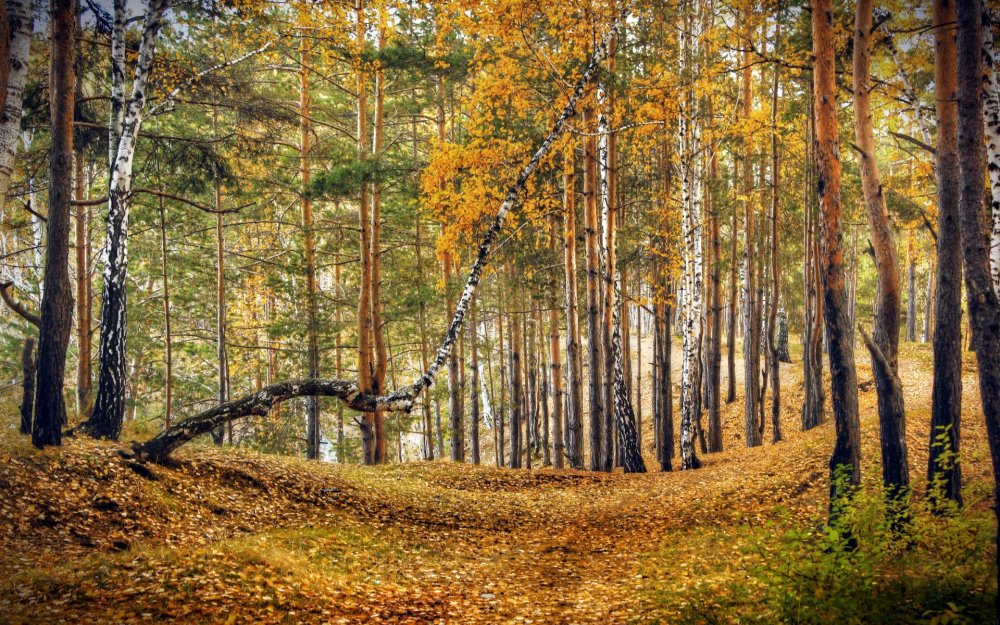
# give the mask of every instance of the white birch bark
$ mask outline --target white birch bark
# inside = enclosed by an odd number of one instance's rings
[[[1000,292],[1000,51],[995,44],[993,34],[993,25],[997,19],[997,14],[990,9],[987,3],[983,3],[984,18],[983,39],[983,54],[986,76],[983,89],[985,130],[987,146],[989,181],[991,197],[991,216],[990,261],[994,290]]]
[[[145,18],[129,100],[124,100],[124,35],[125,0],[115,0],[115,25],[112,39],[112,98],[109,137],[112,146],[109,150],[109,207],[106,219],[106,243],[104,251],[104,285],[102,302],[99,381],[93,414],[85,427],[96,436],[117,439],[124,416],[127,373],[125,351],[126,346],[127,280],[128,255],[127,250],[129,212],[132,200],[131,192],[135,149],[147,101],[147,93],[160,29],[167,0],[150,0]]]
[[[695,431],[700,403],[697,398],[701,388],[701,367],[700,348],[702,341],[702,288],[703,272],[701,206],[701,162],[695,112],[696,106],[693,90],[688,88],[685,95],[679,122],[682,188],[682,231],[683,237],[682,270],[679,295],[683,306],[682,325],[683,348],[682,353],[680,442],[681,470],[698,468],[700,463],[695,453]],[[694,23],[689,14],[685,35],[681,39],[681,75],[686,76],[690,74],[695,45],[692,41],[691,29]]]
[[[4,213],[5,203],[20,138],[23,96],[28,71],[30,39],[33,26],[33,20],[30,0],[6,0],[8,17],[11,26],[9,50],[11,67],[8,79],[7,96],[5,107],[0,116],[0,218]]]

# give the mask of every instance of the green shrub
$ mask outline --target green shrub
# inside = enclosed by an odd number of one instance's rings
[[[777,519],[756,527],[744,526],[718,546],[723,554],[728,545],[732,559],[740,563],[730,575],[724,591],[700,587],[661,595],[661,600],[673,605],[684,623],[764,623],[861,625],[880,624],[974,625],[991,622],[995,587],[993,515],[982,496],[962,509],[951,508],[948,514],[934,514],[926,502],[910,504],[905,525],[893,527],[883,491],[878,484],[866,483],[842,509],[838,519],[831,526],[822,519],[794,519],[786,512],[777,514]]]

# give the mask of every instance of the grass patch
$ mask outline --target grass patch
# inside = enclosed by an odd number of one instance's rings
[[[902,531],[895,531],[886,520],[886,506],[878,484],[868,483],[836,524],[827,526],[825,517],[797,518],[778,508],[772,521],[756,525],[745,524],[686,536],[660,548],[648,559],[646,572],[652,579],[647,592],[668,623],[689,624],[791,623],[805,625],[835,623],[848,625],[881,624],[973,625],[992,621],[995,586],[993,515],[980,488],[968,489],[968,507],[942,516],[932,514],[924,503],[911,504],[911,521]],[[664,563],[682,563],[666,570]]]

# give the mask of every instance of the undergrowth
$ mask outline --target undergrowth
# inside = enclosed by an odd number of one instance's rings
[[[711,537],[701,548],[714,551],[712,571],[701,571],[701,580],[686,585],[669,575],[655,583],[654,601],[674,617],[668,622],[686,624],[777,623],[803,625],[921,624],[932,625],[976,625],[992,621],[995,585],[993,514],[988,505],[989,491],[982,483],[965,489],[965,507],[945,506],[932,509],[931,498],[907,500],[904,523],[896,522],[881,486],[873,477],[863,484],[832,523],[823,518],[801,519],[779,509],[768,522],[741,524],[733,534],[726,532]],[[658,555],[659,562],[670,561],[668,553]]]

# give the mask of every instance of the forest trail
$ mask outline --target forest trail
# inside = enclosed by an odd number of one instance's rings
[[[152,475],[136,472],[111,444],[73,438],[63,449],[38,451],[5,433],[0,450],[0,609],[10,623],[52,622],[333,623],[620,623],[670,621],[656,597],[665,586],[682,593],[687,584],[706,584],[737,555],[727,536],[737,527],[785,514],[804,522],[822,515],[826,505],[827,461],[833,433],[830,422],[805,434],[797,426],[801,392],[789,373],[784,392],[786,441],[753,449],[739,447],[743,404],[725,406],[726,452],[705,457],[703,470],[631,476],[545,469],[532,471],[463,466],[443,462],[365,467],[324,465],[239,451],[198,448],[183,450],[172,467],[152,466]],[[901,368],[909,402],[911,467],[918,484],[926,461],[926,414],[930,380],[926,346],[906,346]],[[966,375],[966,479],[983,481],[989,468],[973,375]],[[861,392],[865,459],[878,457],[874,389]],[[875,475],[879,468],[869,461],[863,471]],[[859,377],[863,388],[871,376],[865,368]]]

